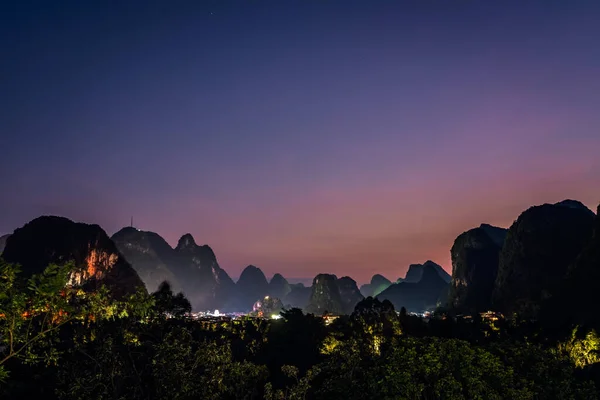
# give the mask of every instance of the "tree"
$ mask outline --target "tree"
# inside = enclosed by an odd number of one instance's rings
[[[160,315],[165,316],[169,315],[178,318],[188,315],[191,311],[191,305],[189,301],[182,292],[174,295],[169,282],[163,281],[159,286],[158,290],[151,295],[155,300],[155,306],[156,312]]]
[[[595,330],[584,330],[579,327],[575,327],[572,331],[570,336],[566,342],[560,343],[558,347],[561,352],[569,356],[576,367],[581,368],[600,362],[600,338]]]
[[[393,337],[401,334],[400,321],[395,311],[393,304],[388,300],[381,301],[376,298],[368,297],[355,305],[355,311],[351,314],[350,319],[353,330],[358,336],[357,339],[367,344],[365,347],[370,349],[373,354],[380,354],[382,345],[389,341]]]
[[[293,308],[289,310],[285,310],[281,313],[282,319],[272,322],[266,337],[264,351],[257,360],[268,366],[276,388],[282,388],[285,382],[289,381],[281,369],[285,365],[291,365],[297,367],[300,375],[304,374],[321,359],[320,350],[326,335],[326,330],[322,318],[316,317],[311,314],[303,314],[300,309]]]
[[[505,364],[511,367],[517,380],[518,387],[528,390],[532,394],[532,398],[541,399],[587,399],[598,398],[593,383],[585,379],[580,379],[576,373],[573,363],[564,355],[552,349],[545,348],[538,344],[534,344],[511,342],[499,342],[488,346],[489,351],[496,356]]]
[[[195,341],[189,331],[184,328],[175,328],[155,348],[156,352],[152,361],[156,392],[156,399],[188,399],[192,398],[211,399],[248,399],[257,398],[266,380],[267,374],[266,369],[248,362],[237,362],[233,360],[229,347],[208,341]]]
[[[285,390],[273,390],[272,384],[270,382],[265,385],[265,400],[302,400],[306,399],[310,389],[311,389],[311,384],[315,377],[319,372],[318,367],[311,368],[304,377],[300,377],[298,369],[294,366],[285,365],[281,368],[285,376],[293,380],[293,384],[285,388]]]
[[[66,286],[71,265],[60,266],[54,265],[48,266],[43,273],[24,280],[20,275],[20,268],[16,265],[6,263],[0,259],[0,340],[3,345],[0,351],[0,380],[4,380],[9,376],[5,366],[10,362],[14,361],[55,363],[58,356],[56,349],[48,345],[51,337],[55,335],[62,326],[76,320],[82,320],[88,318],[93,309],[89,302],[84,302],[86,296],[82,291],[75,288]]]
[[[61,266],[51,264],[40,274],[34,275],[27,280],[22,277],[18,266],[0,261],[0,340],[3,346],[0,350],[0,378],[5,381],[8,377],[8,369],[22,368],[26,365],[57,365],[65,353],[77,348],[77,343],[93,341],[96,335],[96,327],[100,322],[121,319],[130,316],[137,320],[142,320],[147,316],[152,304],[144,290],[128,296],[121,301],[114,300],[106,287],[102,286],[93,292],[86,292],[80,287],[68,285],[69,275],[73,267],[69,264]],[[128,330],[119,327],[126,335]]]

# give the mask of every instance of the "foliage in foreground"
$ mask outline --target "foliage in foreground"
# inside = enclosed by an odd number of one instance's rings
[[[90,293],[66,286],[69,267],[50,266],[42,275],[23,281],[16,266],[0,263],[0,370],[3,381],[0,391],[1,398],[87,399],[416,399],[590,399],[598,397],[589,370],[598,364],[598,339],[594,331],[576,332],[557,346],[545,344],[525,328],[490,324],[477,320],[461,323],[444,320],[431,320],[428,324],[403,312],[398,316],[389,303],[368,298],[359,304],[353,314],[326,327],[322,318],[304,314],[298,309],[283,311],[279,320],[245,319],[229,321],[195,321],[189,318],[189,304],[181,294],[173,294],[167,284],[152,295],[140,293],[123,301],[113,301],[106,290]]]

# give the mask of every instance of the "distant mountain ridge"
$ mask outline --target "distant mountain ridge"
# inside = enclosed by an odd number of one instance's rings
[[[298,308],[305,309],[309,302],[312,290],[312,286],[306,286],[302,283],[298,283],[294,284],[290,284],[290,292],[284,297],[283,302],[284,306],[290,308]]]
[[[473,313],[490,309],[512,316],[567,323],[568,318],[557,318],[554,310],[560,310],[574,322],[600,324],[600,318],[594,318],[596,276],[600,270],[599,216],[580,202],[568,199],[557,203],[533,206],[521,213],[508,230],[484,223],[459,235],[451,247],[452,277],[439,265],[430,260],[422,264],[410,264],[405,277],[393,283],[377,273],[360,291],[353,278],[319,273],[310,286],[291,282],[278,272],[268,281],[261,269],[252,265],[247,266],[236,283],[219,265],[216,256],[209,245],[198,245],[190,233],[182,235],[174,249],[159,234],[130,227],[124,228],[109,238],[100,226],[78,223],[62,217],[44,216],[34,219],[11,234],[0,237],[0,251],[7,262],[22,264],[25,275],[41,272],[49,263],[75,262],[70,282],[90,290],[106,284],[116,296],[132,293],[144,286],[152,292],[164,281],[168,281],[176,292],[182,290],[196,311],[214,310],[246,312],[269,295],[288,308],[297,307],[313,313],[350,314],[361,299],[371,296],[390,300],[397,309],[403,307],[416,312],[436,309],[458,313]]]
[[[426,266],[430,267],[434,269],[441,279],[448,283],[451,281],[451,275],[446,272],[441,266],[431,260],[427,260],[424,264],[412,264],[410,265],[405,278],[402,281],[410,283],[416,283],[420,281],[422,277],[423,271]]]
[[[236,300],[235,307],[237,310],[246,311],[252,310],[253,304],[258,300],[263,299],[265,295],[268,295],[269,289],[269,283],[261,269],[253,265],[248,265],[242,272],[239,279],[235,284],[236,292]]]
[[[208,245],[198,246],[191,234],[185,234],[179,240],[177,245],[174,249],[159,235],[153,232],[139,230],[132,227],[126,227],[114,234],[112,238],[118,248],[131,263],[146,284],[150,291],[156,290],[162,281],[166,280],[170,282],[174,290],[183,291],[195,310],[213,310],[223,305],[229,298],[234,289],[234,284],[225,271],[219,267],[215,254]]]
[[[153,232],[142,231],[132,227],[126,227],[114,234],[111,238],[119,250],[132,265],[150,292],[156,291],[161,283],[166,280],[171,284],[171,288],[177,292],[182,290],[182,287],[171,268],[177,262],[177,257],[174,251],[168,243],[159,235]]]
[[[189,280],[186,285],[190,294],[185,293],[196,310],[213,310],[219,307],[226,309],[231,297],[235,290],[236,286],[225,270],[221,269],[217,261],[216,256],[211,247],[207,245],[197,245],[192,235],[188,233],[183,235],[179,240],[175,250],[183,263],[177,265],[176,275],[189,276]]]
[[[163,280],[169,281],[175,291],[182,291],[190,301],[194,310],[201,311],[218,309],[223,312],[249,312],[257,300],[261,300],[268,295],[280,299],[285,305],[303,308],[308,302],[311,290],[301,285],[292,285],[280,274],[275,274],[269,283],[260,268],[250,265],[245,268],[236,283],[220,266],[213,251],[208,245],[198,245],[192,235],[188,233],[181,236],[175,248],[171,247],[161,236],[153,232],[144,231],[131,227],[126,227],[114,234],[113,239],[115,243],[137,271],[151,291],[156,290]]]
[[[383,276],[379,274],[375,274],[371,279],[370,283],[362,285],[360,289],[361,294],[365,297],[376,296],[389,287],[393,283]]]
[[[347,276],[338,279],[337,282],[338,290],[339,290],[342,303],[342,310],[344,314],[351,314],[354,310],[357,303],[358,303],[365,298],[361,293],[358,287],[356,282],[351,278]]]
[[[274,297],[281,299],[283,301],[290,292],[291,292],[292,288],[286,279],[280,274],[276,272],[269,282],[268,289],[268,295]]]
[[[447,289],[448,283],[440,272],[441,266],[429,260],[423,264],[412,264],[407,273],[407,279],[393,284],[376,297],[381,300],[389,300],[398,311],[403,307],[410,312],[414,312],[433,311],[436,307],[441,294]],[[418,281],[414,281],[418,276]]]

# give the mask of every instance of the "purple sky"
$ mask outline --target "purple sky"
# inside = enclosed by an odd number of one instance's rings
[[[0,4],[0,129],[3,149],[0,159],[0,234],[7,233],[42,214],[56,214],[101,225],[110,235],[128,223],[132,214],[139,229],[156,231],[173,244],[186,231],[213,247],[222,266],[234,277],[248,264],[258,265],[269,276],[276,272],[295,277],[311,277],[320,272],[350,275],[360,283],[380,272],[392,280],[404,275],[409,264],[432,259],[451,271],[449,250],[457,234],[485,222],[507,227],[528,206],[574,197],[595,210],[600,194],[600,1],[239,1],[183,1],[179,7],[167,6],[172,2],[128,1],[126,6],[104,1],[40,2],[14,0]]]

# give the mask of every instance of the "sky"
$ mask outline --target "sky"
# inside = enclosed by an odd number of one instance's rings
[[[157,232],[173,246],[184,232],[213,247],[221,266],[236,278],[247,264],[259,266],[268,277],[277,272],[287,277],[312,277],[322,272],[351,277],[363,284],[378,272],[393,280],[405,275],[408,265],[432,259],[451,272],[450,249],[457,235],[484,222],[507,228],[529,206],[571,198],[579,200],[595,211],[600,199],[600,1],[441,1],[93,1],[15,1],[0,2],[0,185],[0,234],[9,233],[39,215],[62,215],[77,221],[100,224],[110,235],[130,223],[131,215],[137,228]]]

